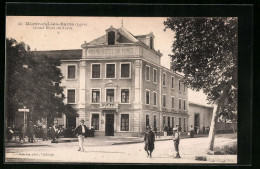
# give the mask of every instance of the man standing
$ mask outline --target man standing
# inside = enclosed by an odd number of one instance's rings
[[[180,138],[180,134],[177,128],[173,128],[174,134],[174,138],[173,138],[175,150],[176,151],[176,155],[175,158],[181,158],[179,152],[179,146]]]
[[[194,129],[192,125],[191,125],[189,130],[190,134],[190,137],[193,138],[194,136]]]
[[[79,147],[78,151],[84,151],[83,145],[84,141],[84,137],[86,136],[87,128],[84,124],[85,121],[83,119],[79,122],[82,123],[75,129],[75,133],[78,138],[79,142]]]
[[[34,141],[34,134],[35,130],[32,120],[30,120],[29,123],[28,134],[29,132],[29,138],[28,142],[33,143]]]
[[[56,134],[57,130],[55,125],[54,123],[50,129],[50,132],[52,140],[51,142],[54,143],[58,143],[56,140]]]
[[[144,148],[147,153],[147,157],[151,156],[150,157],[150,158],[152,157],[152,153],[154,149],[155,136],[153,132],[152,133],[152,128],[149,126],[147,126],[147,133],[146,131],[144,139],[145,143],[145,147]]]
[[[154,128],[154,132],[157,139],[157,134],[158,136],[157,131],[157,127],[155,126]]]

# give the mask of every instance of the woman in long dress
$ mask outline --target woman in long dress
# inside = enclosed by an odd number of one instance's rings
[[[148,156],[152,157],[152,153],[154,149],[155,136],[150,126],[147,126],[147,130],[145,134],[144,140],[145,142],[145,146],[144,148],[147,153],[147,157],[150,157]]]

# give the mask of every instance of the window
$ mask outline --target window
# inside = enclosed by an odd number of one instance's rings
[[[184,132],[186,132],[186,119],[185,117],[183,122],[184,126]]]
[[[166,75],[167,74],[163,73],[163,79],[162,80],[163,86],[166,86]]]
[[[164,93],[163,98],[163,107],[166,107],[166,95]]]
[[[115,78],[115,64],[106,64],[106,78]]]
[[[67,92],[67,103],[75,103],[75,89],[68,89]]]
[[[183,110],[186,110],[186,102],[187,101],[183,100]]]
[[[166,116],[163,116],[163,125],[166,125]]]
[[[181,122],[181,118],[179,118],[179,126],[181,129],[182,132]]]
[[[75,79],[76,77],[76,66],[74,65],[69,65],[68,68],[68,73],[67,71],[68,75],[67,73],[67,79]]]
[[[174,86],[174,77],[171,77],[171,87],[173,90]]]
[[[174,127],[174,117],[172,117],[172,127]]]
[[[121,78],[130,78],[130,63],[122,63],[121,66]]]
[[[92,126],[93,126],[95,130],[99,130],[99,114],[92,114],[91,125]]]
[[[187,85],[183,84],[183,91],[186,92],[186,86]]]
[[[170,127],[170,117],[168,117],[168,127]]]
[[[114,89],[106,89],[106,102],[114,102]]]
[[[101,69],[101,64],[92,64],[92,78],[101,78],[101,74],[100,67]]]
[[[179,109],[181,109],[181,99],[179,99]]]
[[[150,104],[150,91],[148,90],[146,90],[146,104]]]
[[[92,103],[100,103],[100,89],[92,89]]]
[[[149,123],[149,115],[146,115],[146,126],[147,126],[151,125]]]
[[[146,66],[145,70],[146,68],[145,73],[145,79],[148,81],[150,81],[150,66]]]
[[[157,94],[158,93],[154,92],[154,103],[155,107],[157,104]]]
[[[179,79],[179,90],[181,90],[181,81]]]
[[[156,118],[156,115],[154,115],[154,129],[157,125]]]
[[[174,108],[174,97],[171,97],[171,108]]]
[[[121,131],[129,131],[129,114],[121,114]]]
[[[115,43],[115,32],[113,31],[109,32],[108,33],[108,45],[114,45]]]
[[[153,82],[156,83],[157,83],[157,69],[153,69]]]
[[[121,89],[121,103],[129,103],[129,89]]]

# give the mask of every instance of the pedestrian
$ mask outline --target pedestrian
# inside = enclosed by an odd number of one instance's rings
[[[152,157],[152,153],[154,149],[155,136],[153,132],[151,127],[149,126],[147,126],[147,130],[145,134],[144,140],[145,142],[145,146],[144,148],[147,153],[147,157],[151,156],[150,157],[150,158]]]
[[[208,125],[206,128],[206,134],[209,134],[210,128]]]
[[[164,132],[164,136],[167,136],[167,133],[168,129],[166,125],[164,124],[163,128]]]
[[[50,134],[52,141],[50,142],[54,143],[57,143],[56,138],[56,134],[57,130],[55,124],[53,124],[50,128]]]
[[[75,133],[78,138],[79,142],[79,147],[78,151],[84,151],[83,145],[85,136],[86,136],[87,130],[87,128],[84,124],[85,121],[83,119],[80,121],[80,125],[75,129]]]
[[[42,127],[42,137],[43,141],[47,141],[48,140],[47,137],[47,128],[44,124]]]
[[[154,128],[154,132],[157,139],[157,134],[158,136],[157,131],[157,127],[155,126]]]
[[[190,134],[190,137],[193,138],[194,136],[194,130],[193,125],[191,125],[189,130]]]
[[[21,132],[21,137],[22,135],[21,139],[22,138],[21,142],[25,143],[25,138],[26,132],[27,128],[26,130],[26,125],[23,125]]]
[[[205,126],[202,127],[203,134],[205,134]]]
[[[197,131],[197,134],[198,136],[200,129],[198,125],[197,129],[196,133]]]
[[[173,128],[174,135],[173,133],[174,137],[173,138],[175,150],[176,151],[176,155],[175,158],[181,158],[179,152],[179,148],[180,138],[180,134],[178,130],[178,128]]]
[[[180,134],[182,130],[182,129],[180,125],[178,125],[177,129]]]
[[[34,142],[34,138],[35,128],[33,124],[32,120],[29,121],[28,133],[29,135],[28,142],[33,143]]]
[[[14,135],[14,132],[10,126],[7,128],[7,140],[10,141],[11,141]]]

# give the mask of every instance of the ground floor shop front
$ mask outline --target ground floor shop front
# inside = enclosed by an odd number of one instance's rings
[[[138,136],[143,135],[146,129],[146,126],[150,126],[154,129],[157,128],[157,132],[164,131],[166,125],[170,129],[177,126],[181,126],[182,132],[187,132],[188,126],[188,114],[183,114],[168,112],[164,112],[145,110],[108,110],[94,111],[78,110],[79,117],[75,118],[75,127],[79,125],[79,121],[83,119],[85,121],[85,125],[89,128],[94,128],[97,135],[114,136]],[[69,120],[59,120],[59,122],[65,122]],[[67,126],[66,123],[62,125]]]

